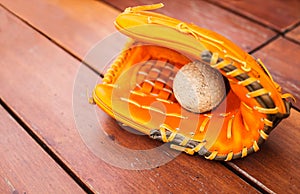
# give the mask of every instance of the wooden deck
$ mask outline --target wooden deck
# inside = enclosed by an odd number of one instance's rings
[[[83,140],[76,126],[72,104],[74,84],[79,68],[86,67],[81,62],[92,47],[98,42],[116,31],[113,25],[114,18],[126,7],[157,2],[153,0],[120,0],[97,1],[93,0],[31,0],[30,2],[21,0],[0,0],[0,157],[0,193],[209,193],[300,193],[300,187],[300,72],[299,56],[300,52],[300,0],[271,0],[265,1],[255,0],[233,1],[204,0],[194,1],[164,0],[165,7],[158,12],[213,30],[225,36],[250,53],[263,60],[276,82],[280,84],[285,92],[292,93],[297,101],[293,106],[290,117],[279,124],[259,152],[245,158],[226,163],[209,161],[197,156],[181,154],[169,162],[156,168],[143,170],[129,170],[110,165],[92,152]],[[156,141],[124,131],[107,115],[99,110],[98,114],[102,122],[108,126],[108,135],[115,142],[132,149],[138,149],[146,144],[152,146],[160,145]],[[96,77],[96,73],[89,68],[85,69]],[[96,70],[102,74],[105,67]]]

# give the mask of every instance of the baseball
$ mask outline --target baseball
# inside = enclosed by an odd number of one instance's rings
[[[181,106],[186,109],[192,112],[197,113],[201,113],[209,111],[218,106],[225,96],[226,94],[226,90],[223,78],[221,74],[218,70],[214,69],[208,65],[203,63],[199,61],[195,61],[185,65],[179,70],[175,76],[173,84],[173,89],[175,97]]]

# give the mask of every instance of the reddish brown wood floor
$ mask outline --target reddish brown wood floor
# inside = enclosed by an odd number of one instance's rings
[[[113,23],[116,16],[126,7],[144,4],[156,3],[157,1],[135,0],[137,1],[123,0],[98,1],[90,0],[63,0],[59,1],[49,0],[33,0],[29,3],[22,0],[0,0],[0,103],[0,193],[82,193],[86,192],[105,193],[246,193],[300,193],[300,112],[300,64],[298,59],[300,51],[300,0],[278,0],[263,1],[257,0],[234,1],[230,0],[222,1],[209,0],[195,1],[164,0],[165,7],[158,12],[213,30],[225,36],[250,53],[263,60],[276,82],[280,84],[285,92],[292,93],[297,101],[291,111],[291,116],[279,124],[259,152],[242,159],[226,163],[209,161],[199,157],[182,154],[165,164],[152,169],[130,170],[114,166],[101,157],[96,155],[82,137],[83,132],[78,130],[76,123],[77,114],[73,112],[73,100],[74,85],[80,70],[97,79],[101,79],[97,74],[80,61],[84,60],[95,68],[93,59],[86,59],[86,54],[99,41],[115,32]],[[136,135],[121,129],[116,122],[97,109],[98,117],[103,125],[107,128],[106,132],[111,141],[135,150],[152,148],[161,144],[144,136]],[[125,156],[119,155],[117,159],[121,164]],[[100,73],[104,73],[105,67],[95,69]],[[83,82],[80,87],[88,87]],[[85,92],[79,94],[85,96]]]

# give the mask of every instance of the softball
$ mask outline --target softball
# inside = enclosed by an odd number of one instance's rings
[[[197,113],[201,113],[209,111],[218,106],[226,95],[226,90],[224,81],[222,76],[220,72],[206,64],[199,61],[195,61],[185,65],[179,70],[175,76],[173,84],[173,89],[175,97],[181,106],[186,109],[192,112]]]

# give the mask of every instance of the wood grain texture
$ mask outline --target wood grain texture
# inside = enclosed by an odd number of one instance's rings
[[[277,30],[283,32],[296,24],[300,21],[300,0],[288,0],[284,1],[280,0],[270,0],[266,1],[256,0],[241,0],[243,1],[235,0],[221,0],[223,1],[215,0],[208,0],[214,3],[226,7],[226,8],[245,16],[252,19],[264,24],[265,25]]]
[[[198,1],[194,0],[190,1],[170,0],[162,0],[158,2],[164,3],[165,7],[164,7],[155,11],[162,13],[168,16],[176,18],[186,22],[193,23],[201,27],[209,29],[214,31],[226,37],[238,45],[246,51],[250,51],[274,36],[274,32],[260,26],[229,12],[215,6],[209,3],[202,1]],[[153,0],[139,0],[135,1],[125,0],[122,1],[114,0],[105,1],[123,11],[126,7],[148,4],[157,3],[157,1]]]
[[[42,149],[24,130],[24,129],[15,122],[4,109],[0,105],[0,153],[1,157],[0,164],[0,192],[3,193],[84,193],[82,189],[75,183],[75,181],[58,166]]]
[[[88,50],[97,42],[109,34],[114,31],[113,21],[119,12],[99,2],[90,0],[84,1],[77,0],[73,1],[69,0],[57,1],[48,0],[44,1],[35,0],[29,4],[21,0],[14,1],[6,0],[1,0],[2,4],[46,34],[51,38],[55,40],[64,47],[81,58],[83,58]],[[164,0],[165,7],[157,11],[184,21],[194,23],[202,27],[210,29],[219,33],[228,38],[247,51],[250,51],[274,36],[274,32],[269,30],[249,21],[203,1],[186,1],[182,3],[178,0]],[[133,2],[128,0],[122,1],[106,1],[122,10],[129,6],[156,3],[158,2],[153,0],[150,1],[140,0]]]
[[[293,94],[297,102],[293,104],[299,108],[300,106],[300,84],[299,86],[300,79],[299,77],[300,73],[300,69],[299,62],[298,58],[300,50],[300,45],[292,42],[283,38],[279,38],[254,54],[254,57],[261,58],[266,66],[269,70],[275,81],[281,85],[283,92],[287,92]]]
[[[150,170],[128,170],[115,167],[103,161],[91,152],[81,138],[75,124],[72,106],[72,98],[73,86],[80,63],[67,54],[47,39],[1,8],[0,12],[1,30],[0,42],[1,64],[0,78],[1,96],[31,128],[53,151],[71,169],[95,192],[104,193],[156,193],[179,192],[220,192],[231,193],[244,192],[257,193],[257,191],[219,163],[205,160],[198,157],[192,157],[182,154],[167,164]],[[109,131],[116,131],[121,129],[106,114],[99,112],[100,118]],[[119,139],[127,139],[129,135],[134,136],[134,134],[120,133]],[[148,140],[149,144],[156,146],[157,142]],[[86,96],[85,87],[80,95]],[[85,68],[86,71],[92,72]],[[87,102],[86,106],[90,106]]]
[[[260,151],[254,155],[247,157],[247,159],[234,161],[234,163],[242,169],[246,171],[265,185],[270,189],[277,193],[295,193],[299,192],[300,188],[300,162],[299,164],[300,156],[300,148],[298,144],[300,140],[300,113],[292,109],[291,116],[287,119],[282,121],[274,130],[270,135],[268,141],[262,146]]]
[[[10,10],[43,33],[44,33],[63,47],[71,52],[82,60],[86,54],[95,44],[106,36],[115,31],[113,24],[114,19],[119,13],[118,11],[102,3],[92,0],[59,0],[61,1],[51,0],[42,1],[38,0],[33,0],[29,3],[21,0],[12,1],[8,0],[0,0],[0,2],[5,7]]]
[[[286,34],[285,36],[299,43],[300,43],[300,25],[294,29]]]

